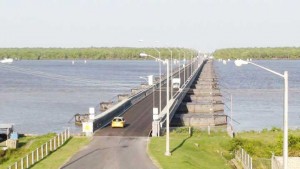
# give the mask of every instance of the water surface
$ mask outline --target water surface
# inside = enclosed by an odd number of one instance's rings
[[[231,114],[230,107],[230,92],[233,96],[233,119],[237,121],[233,123],[236,130],[259,130],[264,128],[279,127],[283,127],[283,105],[284,83],[284,78],[252,65],[244,65],[240,67],[236,67],[233,61],[227,62],[226,66],[221,62],[215,61],[214,66],[219,78],[220,87],[224,96],[227,108],[225,112],[229,115]],[[296,128],[300,126],[300,60],[255,60],[253,62],[271,69],[282,74],[284,71],[288,71],[289,77],[289,128]]]

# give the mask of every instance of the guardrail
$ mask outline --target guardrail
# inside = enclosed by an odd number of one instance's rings
[[[58,134],[53,138],[45,143],[40,147],[28,154],[24,157],[17,161],[12,165],[7,168],[9,169],[21,169],[28,168],[32,166],[43,159],[51,153],[55,151],[65,143],[70,137],[70,133],[69,129],[67,129],[62,132]]]
[[[169,103],[170,105],[170,119],[172,119],[176,111],[180,105],[185,96],[188,91],[189,90],[181,90],[183,91],[179,91],[174,95],[174,99],[171,99]],[[188,78],[186,82],[183,86],[182,88],[185,89],[190,88],[190,87],[193,83],[195,79],[197,74],[202,70],[204,65],[207,61],[208,60],[203,60],[199,68],[193,74],[193,75]],[[166,117],[167,107],[165,107],[162,111],[162,112],[159,116],[160,126],[161,126],[165,125]]]

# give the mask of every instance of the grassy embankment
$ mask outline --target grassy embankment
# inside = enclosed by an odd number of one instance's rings
[[[0,158],[0,169],[5,169],[7,168],[22,157],[24,157],[29,153],[35,150],[43,144],[48,141],[55,136],[57,135],[53,133],[46,134],[46,135],[27,137],[21,137],[19,140],[19,148],[15,150],[9,149],[7,152],[1,151]],[[83,137],[84,138],[76,137],[71,137],[71,139],[63,146],[56,151],[54,152],[46,158],[35,164],[33,168],[53,168],[53,166],[55,166],[54,168],[58,168],[63,164],[74,154],[82,147],[88,143],[90,139]]]
[[[188,134],[187,129],[174,130],[176,131],[171,132],[170,137],[170,149],[172,156],[168,157],[164,155],[165,149],[165,137],[151,138],[149,146],[149,153],[152,158],[158,163],[161,168],[166,169],[180,169],[184,168],[195,169],[201,168],[202,169],[229,169],[231,168],[229,164],[222,154],[230,155],[227,150],[230,142],[230,138],[223,132],[211,132],[210,136],[206,132],[194,131],[190,138]]]
[[[156,138],[152,138],[149,147],[149,154],[163,169],[174,168],[198,168],[209,169],[213,168],[220,169],[230,168],[229,162],[234,156],[234,151],[242,146],[253,158],[253,167],[259,169],[267,169],[271,167],[271,160],[272,152],[277,156],[282,156],[282,131],[273,127],[270,131],[265,129],[259,132],[255,131],[237,133],[236,138],[232,139],[224,132],[212,132],[210,136],[205,132],[195,131],[191,137],[188,136],[187,129],[181,129],[170,134],[170,148],[173,156],[169,157],[164,156],[165,148],[165,137]],[[300,130],[289,131],[289,156],[300,156]]]
[[[67,143],[67,144],[62,147],[55,152],[50,155],[46,158],[32,167],[32,169],[42,169],[59,168],[63,166],[73,155],[90,142],[90,138],[84,137],[72,137]]]
[[[238,148],[238,147],[242,147],[252,156],[253,160],[253,167],[260,169],[267,169],[271,167],[271,163],[270,159],[273,152],[275,156],[282,156],[283,146],[283,133],[281,129],[273,128],[269,130],[265,129],[259,132],[255,131],[251,131],[239,133],[236,138],[231,141],[230,152]],[[300,157],[300,130],[289,130],[289,157]]]
[[[1,150],[0,159],[0,169],[5,169],[9,167],[9,165],[15,164],[13,163],[17,161],[22,157],[25,157],[26,155],[34,150],[35,150],[43,144],[48,141],[56,135],[57,134],[51,133],[49,134],[44,135],[40,136],[24,137],[19,138],[19,142],[18,147],[20,148],[13,150],[14,149],[10,149],[5,152]]]

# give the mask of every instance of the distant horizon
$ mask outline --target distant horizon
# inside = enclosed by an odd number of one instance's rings
[[[92,46],[103,47],[175,47],[182,47],[211,52],[217,49],[237,48],[286,47],[300,46],[300,9],[299,11],[300,1],[294,0],[192,0],[153,0],[149,1],[131,0],[105,0],[97,1],[67,0],[63,1],[53,0],[28,1],[16,0],[1,0],[0,5],[0,48],[87,48]],[[143,38],[142,44],[138,41]]]
[[[143,47],[125,46],[98,46],[80,47],[56,47],[52,46],[54,47],[0,47],[0,49],[25,49],[23,48],[32,49],[52,49],[50,48],[57,49],[78,49],[99,48],[138,48],[154,48],[152,47]],[[205,52],[213,52],[217,50],[224,49],[238,49],[255,48],[300,48],[300,46],[279,46],[271,47],[265,46],[267,47],[236,47],[220,48],[216,49],[213,51],[202,51]],[[189,49],[198,50],[196,49],[184,47],[179,47],[173,46],[175,47],[169,46],[162,46],[160,47],[155,47],[158,48],[180,48]]]

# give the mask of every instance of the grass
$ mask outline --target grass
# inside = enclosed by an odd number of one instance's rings
[[[182,130],[179,132],[175,131],[170,134],[170,148],[172,156],[168,157],[164,155],[165,149],[165,137],[151,138],[149,146],[149,153],[152,159],[154,159],[158,163],[161,168],[166,169],[180,169],[185,168],[194,169],[198,168],[205,169],[229,169],[231,168],[226,158],[231,158],[228,150],[225,148],[229,146],[230,139],[225,132],[211,132],[211,135],[209,135],[205,132],[198,131],[193,133],[194,134],[190,137],[187,132],[183,132]]]
[[[281,129],[273,128],[269,130],[265,129],[261,131],[257,132],[258,131],[250,131],[246,132],[238,133],[235,139],[233,139],[239,142],[239,146],[241,146],[249,152],[252,156],[256,157],[267,158],[271,158],[272,152],[277,156],[281,156],[282,154],[283,133]],[[289,130],[289,156],[299,156],[300,154],[300,130]]]
[[[269,130],[264,128],[262,131],[252,131],[237,133],[236,138],[231,141],[231,146],[230,150],[238,149],[240,147],[244,148],[251,156],[253,159],[253,167],[259,169],[264,169],[271,168],[271,158],[273,152],[277,156],[282,156],[283,133],[281,129],[273,128]],[[289,156],[292,157],[300,156],[300,130],[289,130]]]
[[[38,136],[23,137],[19,138],[19,141],[18,148],[14,150],[12,149],[7,150],[6,152],[2,151],[0,153],[0,169],[6,169],[11,165],[12,165],[21,158],[26,156],[27,154],[33,152],[31,151],[35,150],[46,142],[53,138],[57,134],[53,133],[49,133],[49,134]],[[80,148],[89,143],[90,139],[85,137],[71,137],[65,144],[56,151],[51,153],[51,154],[44,159],[34,165],[32,168],[59,168],[73,155],[77,152]]]
[[[4,154],[4,152],[1,152],[0,161],[0,169],[5,169],[7,168],[22,157],[25,157],[26,155],[27,154],[39,147],[43,144],[48,141],[56,135],[57,134],[51,133],[48,134],[40,136],[21,137],[20,136],[19,141],[18,148],[14,150],[12,149],[7,150]]]
[[[90,141],[90,139],[86,137],[72,137],[65,145],[53,153],[51,154],[46,158],[33,166],[32,169],[36,169],[55,168],[59,168],[65,163],[69,160],[70,156],[71,157],[77,152],[84,146],[88,144]]]

